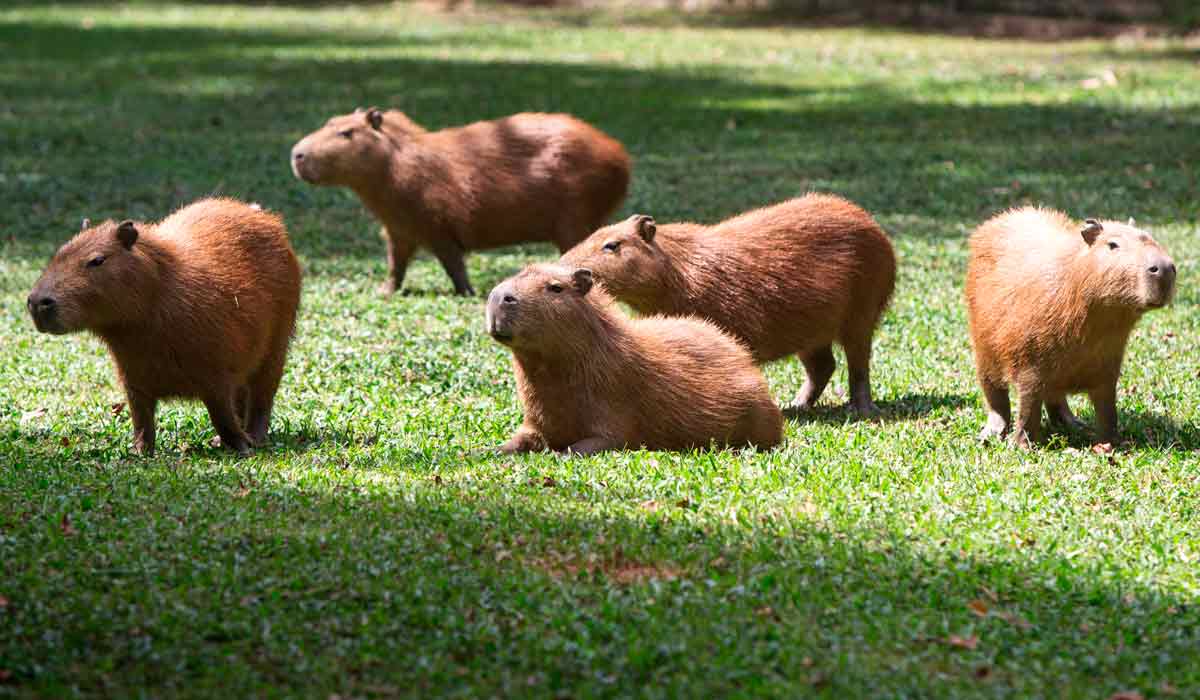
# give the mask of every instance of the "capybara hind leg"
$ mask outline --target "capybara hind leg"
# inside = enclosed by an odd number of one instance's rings
[[[157,399],[127,389],[127,398],[134,430],[134,452],[143,456],[152,456],[155,450],[156,432],[156,423],[155,418]]]
[[[247,386],[237,387],[235,394],[235,414],[244,429],[248,429],[250,421],[250,388]]]
[[[1042,396],[1038,387],[1030,385],[1019,385],[1018,414],[1010,438],[1015,446],[1025,448],[1031,447],[1039,439],[1042,410]]]
[[[433,247],[433,252],[453,282],[456,294],[462,296],[473,296],[475,292],[469,282],[464,260],[464,251],[458,244],[452,241],[440,240]]]
[[[870,381],[871,336],[868,332],[865,337],[844,340],[843,345],[846,356],[850,395],[850,407],[862,417],[869,417],[878,413],[878,409],[872,399]]]
[[[525,452],[542,451],[546,449],[546,445],[543,436],[533,428],[522,425],[510,439],[499,448],[500,453],[511,454]]]
[[[286,340],[279,348],[266,358],[257,373],[251,377],[249,389],[249,417],[244,426],[250,440],[255,446],[265,445],[275,397],[283,374],[286,357]]]
[[[796,415],[810,409],[814,406],[827,385],[834,372],[836,365],[831,346],[827,345],[812,351],[808,355],[800,357],[806,369],[806,379],[799,393],[793,403],[785,408],[785,412],[790,415]]]
[[[1089,396],[1095,411],[1097,423],[1096,424],[1098,442],[1116,445],[1119,439],[1118,424],[1116,405],[1116,383],[1114,381],[1094,388],[1089,391]]]
[[[392,294],[402,288],[408,265],[417,248],[415,241],[400,236],[385,227],[381,233],[386,245],[388,268],[388,278],[378,287],[381,294]]]
[[[981,376],[980,380],[985,401],[988,407],[988,417],[979,435],[980,441],[986,441],[994,437],[1003,437],[1009,431],[1011,416],[1010,398],[1007,385],[993,383]]]
[[[601,436],[594,436],[577,441],[569,446],[566,451],[569,455],[578,456],[587,456],[610,450],[619,449],[622,445],[618,442],[610,438]]]
[[[1045,406],[1048,419],[1055,426],[1068,429],[1081,429],[1086,426],[1070,409],[1067,396],[1060,396],[1046,397]]]
[[[211,419],[224,447],[234,450],[241,456],[247,456],[250,452],[249,441],[234,412],[234,399],[233,392],[227,392],[222,395],[204,398],[204,402],[209,413]]]

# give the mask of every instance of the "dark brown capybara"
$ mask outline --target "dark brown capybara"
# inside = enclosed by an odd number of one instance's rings
[[[1174,295],[1176,268],[1171,258],[1148,233],[1120,222],[1088,220],[1078,225],[1059,211],[1027,207],[1001,213],[978,227],[970,238],[970,257],[965,291],[977,376],[990,411],[980,439],[1009,434],[1013,444],[1024,447],[1038,440],[1043,403],[1052,423],[1080,426],[1068,405],[1067,394],[1087,392],[1095,408],[1100,442],[1117,442],[1116,389],[1127,340],[1138,319],[1147,311],[1165,306]],[[1016,425],[1010,425],[1009,383],[1015,385],[1020,396]]]
[[[401,112],[373,109],[335,117],[293,146],[291,163],[295,176],[311,184],[350,187],[382,224],[390,276],[380,289],[388,294],[401,288],[408,263],[419,247],[432,251],[454,283],[456,294],[473,295],[463,258],[465,252],[533,241],[551,241],[564,252],[607,220],[624,199],[630,178],[630,160],[622,144],[588,124],[567,114],[524,113],[439,131],[426,131]]]
[[[204,199],[182,208],[160,222],[108,221],[85,229],[58,250],[26,301],[38,331],[60,334],[89,330],[108,346],[127,397],[134,428],[134,447],[140,454],[152,454],[155,446],[155,409],[160,398],[197,398],[203,401],[224,446],[243,454],[265,441],[276,392],[280,382],[300,300],[301,270],[279,216],[231,199]]]
[[[531,266],[495,287],[487,301],[486,322],[489,335],[512,350],[519,397],[524,408],[524,422],[501,450],[510,453],[550,449],[580,454],[643,446],[649,449],[678,450],[718,445],[772,447],[782,441],[782,414],[771,398],[764,378],[744,346],[709,322],[693,318],[627,318],[601,289],[593,287],[590,270],[544,264]]]
[[[852,407],[862,415],[874,414],[869,378],[872,336],[894,289],[896,264],[894,251],[886,234],[865,210],[839,196],[811,194],[749,212],[711,226],[689,223],[658,225],[650,216],[638,215],[599,230],[562,257],[563,263],[589,267],[606,290],[642,314],[702,315],[744,342],[760,364],[795,354],[803,361],[808,377],[788,413],[804,412],[816,403],[836,368],[831,344],[838,342],[846,353]]]

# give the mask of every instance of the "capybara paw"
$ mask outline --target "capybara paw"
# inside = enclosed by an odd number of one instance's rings
[[[1008,427],[1004,420],[998,416],[991,416],[987,421],[979,433],[978,438],[980,442],[987,442],[994,438],[1000,438],[1004,436],[1007,431]]]
[[[133,450],[134,454],[140,457],[152,457],[154,454],[154,445],[145,443],[138,441],[133,444]]]
[[[389,296],[393,294],[398,290],[393,280],[388,280],[381,283],[377,286],[377,293],[384,296]]]
[[[880,409],[872,400],[853,402],[848,405],[849,409],[863,419],[868,419],[876,417],[880,414]]]
[[[466,297],[472,297],[476,296],[476,292],[473,288],[468,286],[468,287],[455,289],[455,296]]]

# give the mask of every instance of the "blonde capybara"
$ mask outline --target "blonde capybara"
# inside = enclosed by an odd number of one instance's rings
[[[630,177],[630,159],[621,143],[581,120],[565,114],[524,113],[437,131],[426,131],[401,112],[373,109],[332,117],[323,127],[303,138],[292,148],[291,165],[295,176],[310,184],[349,187],[382,224],[390,275],[380,288],[387,294],[401,289],[408,263],[419,247],[431,251],[450,277],[458,295],[474,295],[463,260],[464,252],[535,241],[550,241],[564,252],[606,221],[625,197]]]
[[[155,413],[158,400],[172,398],[202,399],[224,446],[243,454],[265,441],[275,396],[281,377],[300,299],[301,270],[279,216],[231,199],[205,199],[184,207],[158,223],[108,221],[85,229],[58,250],[26,301],[38,331],[56,334],[90,330],[108,346],[125,392],[134,428],[134,449],[152,455],[155,445]]]
[[[590,270],[550,264],[533,265],[498,285],[487,300],[486,323],[489,334],[512,351],[519,397],[524,409],[524,423],[501,449],[507,453],[552,450],[585,455],[607,450],[642,447],[663,450],[683,450],[711,445],[773,447],[782,441],[782,414],[772,400],[762,374],[744,347],[709,322],[692,318],[627,318],[601,289],[594,287]]]
[[[980,439],[1009,434],[1013,443],[1023,447],[1038,440],[1043,403],[1052,423],[1079,426],[1067,403],[1068,394],[1087,392],[1094,406],[1100,442],[1117,442],[1116,388],[1127,340],[1135,324],[1146,311],[1163,307],[1173,298],[1176,270],[1172,260],[1147,232],[1115,221],[1087,221],[1078,225],[1061,212],[1037,208],[1022,208],[1005,212],[979,226],[971,237],[966,289],[969,321],[978,377],[989,412]],[[1015,425],[1010,424],[1009,384],[1014,385],[1020,397]]]
[[[838,342],[845,350],[849,377],[851,406],[862,416],[874,413],[869,377],[872,336],[894,289],[896,263],[893,248],[886,234],[867,212],[841,197],[823,194],[812,194],[746,213],[712,226],[689,223],[658,225],[650,216],[638,215],[599,230],[562,257],[563,263],[591,268],[606,290],[642,314],[695,315],[707,318],[745,343],[759,364],[796,354],[804,365],[808,376],[788,413],[804,412],[816,403],[836,368],[831,345]]]

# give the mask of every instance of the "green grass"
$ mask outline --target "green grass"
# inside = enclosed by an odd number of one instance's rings
[[[953,39],[888,31],[631,27],[571,14],[433,16],[408,7],[8,6],[0,18],[0,697],[752,696],[1101,698],[1125,689],[1151,697],[1200,697],[1200,363],[1196,285],[1200,76],[1195,49],[1176,42],[1086,42],[1054,45]],[[901,262],[897,296],[877,336],[874,376],[882,420],[856,423],[844,413],[844,367],[813,420],[788,423],[785,447],[771,453],[620,453],[585,459],[483,456],[520,423],[507,352],[482,334],[482,299],[456,299],[435,260],[422,257],[408,274],[412,295],[383,299],[373,293],[385,270],[376,227],[349,192],[310,188],[289,175],[288,147],[329,115],[372,104],[402,108],[431,128],[527,110],[569,110],[624,140],[636,160],[633,189],[622,212],[707,221],[813,189],[840,192],[871,209],[894,237]],[[200,404],[172,404],[159,411],[159,456],[135,459],[116,378],[97,340],[36,335],[22,303],[45,261],[85,217],[155,218],[213,191],[258,201],[284,214],[307,272],[302,313],[268,448],[243,461],[209,447],[213,431]],[[1042,202],[1084,217],[1135,217],[1173,252],[1181,273],[1177,303],[1144,319],[1131,342],[1118,400],[1126,446],[1111,456],[1092,453],[1087,434],[1058,434],[1032,453],[975,443],[984,414],[974,381],[961,294],[967,231],[995,211],[1022,202]],[[481,291],[551,250],[536,245],[470,256],[470,274]],[[790,400],[803,381],[800,363],[787,360],[766,370],[775,395]],[[1110,68],[1118,85],[1088,91],[1080,83]]]

